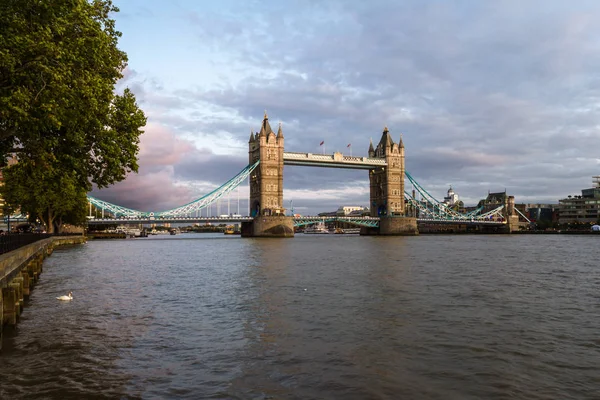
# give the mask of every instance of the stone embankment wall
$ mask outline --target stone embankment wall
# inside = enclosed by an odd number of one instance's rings
[[[52,253],[55,247],[62,245],[86,243],[86,236],[67,236],[65,237],[53,237],[41,240],[4,254],[0,255],[0,287],[1,291],[0,302],[0,350],[2,346],[2,333],[4,326],[15,327],[23,311],[24,301],[28,298],[33,287],[38,282],[42,267],[43,260]]]

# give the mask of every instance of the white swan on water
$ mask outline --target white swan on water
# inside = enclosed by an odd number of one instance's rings
[[[69,292],[68,295],[65,295],[61,296],[55,298],[62,301],[69,301],[73,299],[72,294],[72,292]]]

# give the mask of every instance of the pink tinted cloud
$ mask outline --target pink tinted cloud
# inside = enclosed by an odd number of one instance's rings
[[[149,123],[145,128],[145,133],[141,136],[140,141],[139,163],[141,167],[146,166],[169,166],[177,163],[188,154],[193,152],[197,149],[192,142],[178,137],[165,126],[153,123]]]
[[[170,167],[166,167],[155,172],[150,173],[130,174],[127,179],[112,186],[101,190],[95,190],[91,195],[106,201],[126,207],[142,211],[163,211],[188,202],[192,200],[192,193],[189,188],[179,186],[174,184],[173,175],[173,169]]]
[[[197,151],[193,143],[178,137],[166,127],[155,123],[149,123],[145,128],[145,132],[140,138],[140,150],[138,158],[139,172],[129,174],[125,180],[105,189],[93,191],[92,195],[106,201],[130,208],[142,211],[162,211],[192,201],[192,193],[188,188],[180,186],[175,183],[174,170],[173,166],[189,155]]]

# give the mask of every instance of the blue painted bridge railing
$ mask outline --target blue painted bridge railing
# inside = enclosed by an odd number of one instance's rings
[[[370,227],[379,227],[379,217],[353,217],[331,216],[326,217],[294,217],[294,226],[298,227],[303,226],[319,223],[339,222],[343,222],[359,226]]]

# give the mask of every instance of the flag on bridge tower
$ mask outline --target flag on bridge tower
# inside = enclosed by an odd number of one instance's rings
[[[324,141],[321,141],[320,144],[321,147],[324,143]]]
[[[351,147],[351,143],[347,145],[347,148]]]

